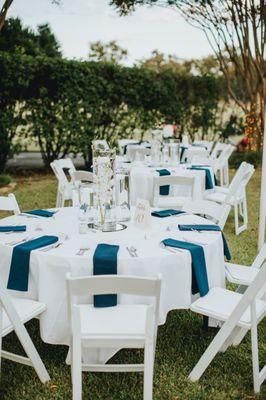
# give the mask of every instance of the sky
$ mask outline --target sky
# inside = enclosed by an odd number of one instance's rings
[[[170,9],[157,7],[140,7],[131,16],[121,17],[109,4],[109,0],[62,0],[59,6],[52,3],[52,0],[14,0],[7,16],[20,17],[24,25],[29,26],[35,30],[38,24],[48,22],[61,46],[64,56],[68,58],[87,59],[89,51],[89,44],[96,41],[108,42],[115,39],[120,46],[127,49],[129,54],[125,64],[130,65],[139,60],[149,58],[152,51],[156,49],[165,54],[172,54],[182,59],[200,58],[211,53],[210,47],[202,31],[190,25],[175,11]]]

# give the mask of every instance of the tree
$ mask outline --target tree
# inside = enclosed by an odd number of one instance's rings
[[[59,45],[57,41],[48,24],[43,24],[38,26],[36,33],[27,27],[23,27],[21,22],[19,18],[11,18],[6,21],[5,25],[2,30],[0,36],[0,51],[3,51],[13,53],[18,53],[32,56],[45,55],[49,57],[61,57],[61,53],[59,49]]]
[[[250,140],[251,148],[261,149],[264,127],[264,113],[266,89],[266,70],[264,56],[266,37],[266,7],[265,0],[113,0],[111,2],[123,15],[135,10],[136,6],[145,5],[155,5],[169,7],[179,12],[189,23],[203,30],[216,56],[226,81],[228,93],[247,115],[247,135]],[[249,120],[253,121],[253,130],[249,129]]]
[[[1,9],[0,10],[0,31],[1,31],[5,24],[5,20],[6,20],[7,13],[10,7],[13,2],[13,0],[5,0],[3,4]],[[52,0],[52,3],[57,4],[58,4],[62,1],[60,0]]]
[[[97,61],[109,62],[113,63],[118,64],[124,59],[126,58],[128,54],[127,50],[122,48],[118,45],[116,41],[111,41],[105,44],[99,41],[96,42],[92,43],[91,42],[90,48],[89,59],[93,61]]]

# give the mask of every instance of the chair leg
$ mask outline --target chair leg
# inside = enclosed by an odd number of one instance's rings
[[[72,397],[73,400],[82,400],[82,366],[81,361],[82,363],[81,356],[81,343],[79,339],[73,337],[72,358],[71,368],[72,380],[72,388],[73,392]]]
[[[37,351],[26,329],[22,323],[20,330],[21,331],[16,331],[16,333],[20,341],[36,372],[38,376],[42,383],[44,383],[50,380],[50,377]]]
[[[237,201],[234,205],[234,212],[235,228],[235,233],[237,236],[240,232],[239,231],[239,227],[238,212],[238,204]]]
[[[259,393],[260,389],[259,378],[259,364],[258,345],[257,326],[257,324],[255,320],[253,323],[252,321],[251,331],[251,335],[252,353],[252,357],[253,373],[254,391],[255,393]]]
[[[153,396],[153,379],[154,359],[154,347],[153,342],[152,340],[148,341],[147,339],[145,346],[144,353],[144,392],[143,399],[146,400],[152,400]]]

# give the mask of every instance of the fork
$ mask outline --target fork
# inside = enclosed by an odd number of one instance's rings
[[[135,257],[135,256],[132,251],[129,247],[126,247],[126,248],[128,252],[131,257]]]
[[[57,248],[63,244],[63,242],[59,242],[55,244],[44,248],[40,249],[41,252],[47,252],[53,249]]]
[[[6,243],[6,245],[14,246],[18,244],[23,243],[27,241],[32,239],[32,238],[28,236],[29,237],[26,237],[20,240],[9,242]]]
[[[131,246],[130,249],[134,256],[134,257],[138,257],[137,250],[135,247]]]

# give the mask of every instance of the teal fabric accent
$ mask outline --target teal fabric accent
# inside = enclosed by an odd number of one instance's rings
[[[52,217],[54,214],[55,213],[47,210],[37,209],[38,210],[27,211],[26,214],[28,214],[44,217],[49,218],[47,217]]]
[[[22,226],[0,226],[0,232],[17,232],[26,231],[26,226],[24,225],[20,225]]]
[[[182,249],[187,250],[190,252],[192,260],[192,294],[200,293],[200,296],[204,296],[209,292],[209,287],[206,266],[205,257],[203,248],[199,245],[193,243],[185,242],[169,238],[162,241],[165,246],[168,246]]]
[[[171,209],[167,209],[169,210],[164,210],[154,211],[150,214],[155,217],[163,218],[171,216],[185,213],[186,212],[182,211]]]
[[[170,186],[168,185],[163,185],[165,186],[160,186],[160,195],[169,195]],[[169,171],[166,169],[159,169],[161,170],[156,170],[159,174],[161,176],[166,176],[171,175],[170,171]]]
[[[16,245],[13,250],[10,269],[8,283],[6,288],[19,291],[27,291],[28,289],[29,268],[30,260],[30,255],[31,251],[40,248],[50,245],[58,241],[58,237],[54,236],[42,236],[42,237],[35,239],[29,241],[21,244]]]
[[[200,170],[205,171],[205,188],[206,190],[215,188],[214,187],[214,182],[213,182],[211,173],[209,169],[205,167],[199,166],[192,166],[186,169],[193,170]]]
[[[93,257],[93,275],[112,275],[117,274],[117,254],[120,247],[116,245],[102,244],[98,244]],[[102,295],[94,295],[94,307],[111,307],[117,305],[117,294],[104,294]]]
[[[201,231],[217,231],[221,232],[223,241],[224,249],[224,254],[227,260],[231,260],[231,255],[230,250],[225,237],[219,226],[215,225],[202,225],[198,224],[184,225],[180,224],[182,225],[178,225],[178,226],[181,231],[194,231],[192,230]]]

